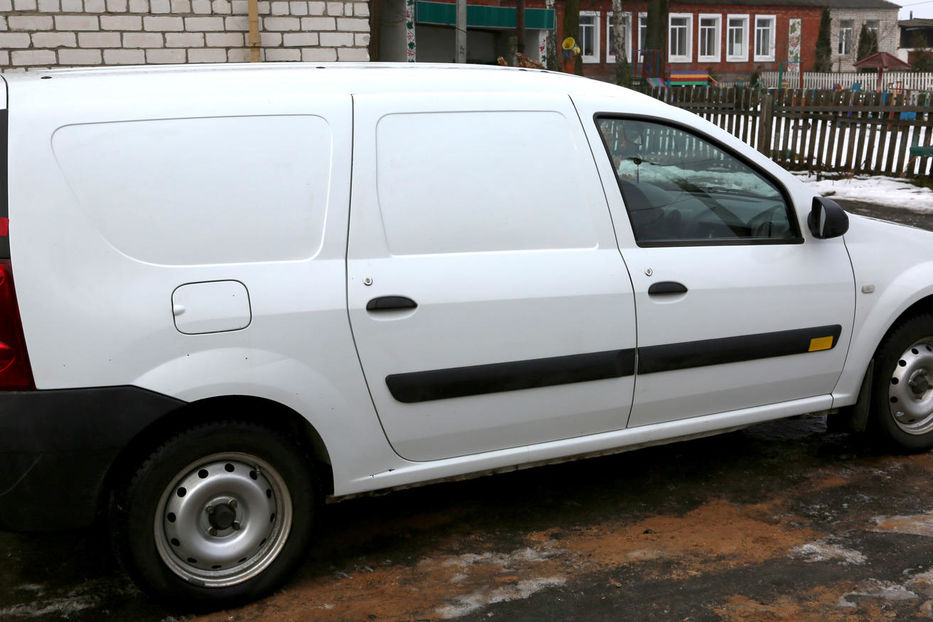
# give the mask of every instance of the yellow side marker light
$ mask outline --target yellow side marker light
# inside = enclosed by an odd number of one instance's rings
[[[833,347],[833,336],[828,336],[826,337],[814,338],[810,340],[808,352],[828,350]]]

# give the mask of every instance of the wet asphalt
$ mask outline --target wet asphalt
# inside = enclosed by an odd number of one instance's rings
[[[0,534],[0,620],[320,620],[840,620],[929,619],[933,612],[933,454],[906,456],[888,454],[860,436],[827,431],[824,417],[805,417],[760,425],[724,435],[605,457],[346,501],[325,507],[320,538],[303,566],[287,586],[256,604],[204,616],[164,607],[139,592],[111,561],[106,528],[55,534]],[[933,218],[856,202],[841,202],[849,210],[933,230]]]

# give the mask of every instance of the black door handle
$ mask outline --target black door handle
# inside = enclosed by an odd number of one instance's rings
[[[369,300],[366,306],[366,311],[385,311],[398,310],[413,309],[417,308],[417,303],[408,297],[400,296],[382,296]]]
[[[647,291],[650,296],[667,295],[683,294],[688,291],[685,285],[678,282],[670,281],[665,281],[652,284]]]

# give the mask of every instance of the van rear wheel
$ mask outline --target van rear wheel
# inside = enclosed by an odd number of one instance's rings
[[[117,549],[126,570],[143,589],[164,600],[213,608],[230,606],[266,594],[286,580],[303,558],[321,501],[309,461],[298,448],[272,430],[244,422],[220,422],[201,425],[176,436],[154,451],[140,466],[117,500],[113,517]]]

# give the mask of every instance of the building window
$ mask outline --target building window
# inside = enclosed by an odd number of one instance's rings
[[[699,61],[719,62],[720,58],[721,22],[721,16],[717,15],[699,15],[699,35],[698,58]]]
[[[873,33],[877,38],[879,34],[880,28],[880,20],[866,20],[865,25],[867,31]]]
[[[840,25],[838,47],[838,54],[842,56],[847,56],[851,54],[852,50],[854,24],[854,20],[841,20]]]
[[[690,14],[677,14],[671,13],[669,19],[669,58],[670,62],[692,62],[692,24],[693,16]]]
[[[622,46],[625,53],[625,58],[628,62],[632,60],[631,38],[630,34],[631,28],[631,13],[623,13],[622,18]],[[607,55],[606,53],[607,62],[612,63],[616,62],[615,49],[615,42],[614,37],[615,33],[613,13],[607,13]]]
[[[755,21],[755,40],[754,61],[775,61],[776,21],[776,16],[756,16]]]
[[[727,50],[726,60],[733,62],[744,62],[748,60],[748,37],[749,15],[728,15]]]
[[[582,61],[585,63],[600,63],[600,44],[599,13],[595,12],[581,11],[579,18],[579,36],[578,45],[581,50]]]

